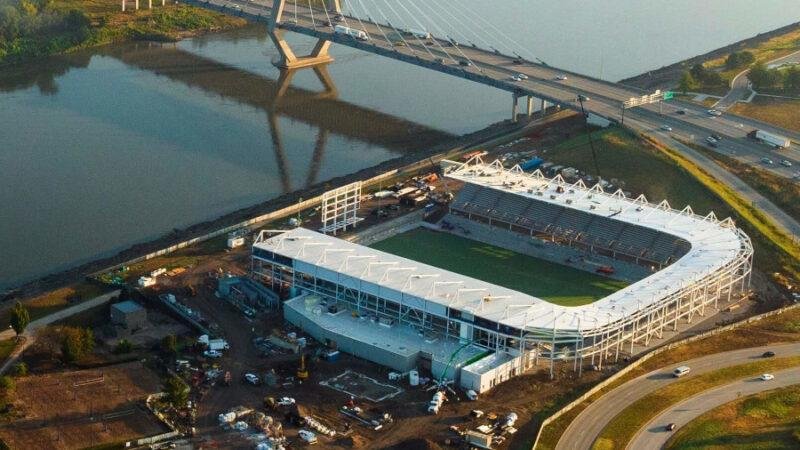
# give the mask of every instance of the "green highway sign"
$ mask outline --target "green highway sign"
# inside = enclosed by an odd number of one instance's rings
[[[663,100],[670,100],[674,98],[674,92],[670,91],[665,91],[663,94]]]

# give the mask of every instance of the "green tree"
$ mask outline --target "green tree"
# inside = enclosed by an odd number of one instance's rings
[[[753,63],[755,61],[755,57],[752,52],[748,51],[743,51],[739,52],[734,52],[730,54],[726,59],[725,66],[728,70],[746,66]]]
[[[785,74],[784,83],[784,88],[788,91],[796,93],[800,92],[800,66],[794,66],[786,70]]]
[[[681,77],[678,85],[678,89],[684,94],[688,92],[688,91],[692,91],[698,88],[698,84],[690,71],[684,71]]]
[[[30,318],[28,310],[18,301],[13,308],[11,312],[11,325],[15,332],[17,336],[23,333],[26,328],[30,322]]]
[[[780,81],[781,75],[776,69],[769,69],[764,65],[759,63],[753,66],[749,72],[748,77],[756,90],[775,87]]]
[[[133,349],[133,344],[129,341],[126,339],[121,339],[117,344],[114,350],[114,353],[119,354],[125,354],[130,353]]]
[[[161,342],[161,348],[163,352],[169,355],[175,355],[177,352],[177,339],[175,335],[170,334],[164,337]]]
[[[167,399],[171,405],[177,408],[185,406],[188,398],[189,391],[189,387],[179,376],[172,376],[165,382],[165,391]]]
[[[12,391],[14,390],[16,386],[13,378],[9,376],[3,376],[1,377],[0,378],[0,388],[6,391]]]
[[[80,360],[88,354],[92,352],[94,348],[94,336],[90,329],[86,329],[71,327],[63,327],[61,334],[62,336],[61,350],[64,361],[68,363],[72,363]]]

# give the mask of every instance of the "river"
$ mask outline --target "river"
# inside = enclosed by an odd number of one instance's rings
[[[111,46],[0,69],[0,289],[116,252],[133,244],[317,183],[389,160],[507,118],[510,102],[506,93],[347,48],[332,46],[335,61],[328,70],[333,85],[324,85],[312,70],[301,71],[291,80],[292,88],[278,99],[280,72],[270,63],[278,56],[261,27],[249,28],[162,45],[142,43]],[[800,17],[800,3],[795,0],[765,0],[755,9],[750,0],[664,1],[611,0],[583,1],[510,0],[499,2],[465,0],[460,4],[493,23],[504,23],[502,41],[553,65],[614,80],[665,65],[787,24]],[[299,49],[309,49],[313,43],[305,37],[289,35],[290,42]]]

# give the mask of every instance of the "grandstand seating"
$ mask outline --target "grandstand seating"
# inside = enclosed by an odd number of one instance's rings
[[[462,213],[479,215],[483,217],[516,225],[569,242],[579,241],[583,244],[636,258],[643,259],[642,263],[654,262],[660,264],[669,264],[689,252],[690,245],[687,241],[668,234],[605,217],[527,197],[467,183],[452,202],[451,209]]]

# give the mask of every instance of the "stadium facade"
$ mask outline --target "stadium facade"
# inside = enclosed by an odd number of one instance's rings
[[[420,367],[430,369],[435,377],[456,380],[465,388],[483,392],[541,362],[549,362],[552,377],[555,361],[569,361],[578,372],[585,362],[600,366],[609,358],[618,358],[622,346],[647,345],[681,323],[688,323],[748,288],[753,250],[749,239],[730,219],[694,215],[690,207],[675,211],[666,201],[652,205],[643,196],[628,199],[621,191],[606,193],[599,186],[587,187],[580,181],[568,184],[561,177],[547,178],[538,171],[528,175],[518,168],[506,169],[498,162],[487,164],[476,158],[465,164],[449,163],[447,176],[467,183],[451,204],[448,219],[492,228],[518,236],[520,242],[535,240],[646,267],[653,273],[594,303],[575,307],[559,306],[530,295],[301,228],[278,233],[262,232],[253,244],[252,274],[274,288],[293,289],[298,295],[284,304],[284,316],[323,342],[334,343],[342,350],[403,372]]]

